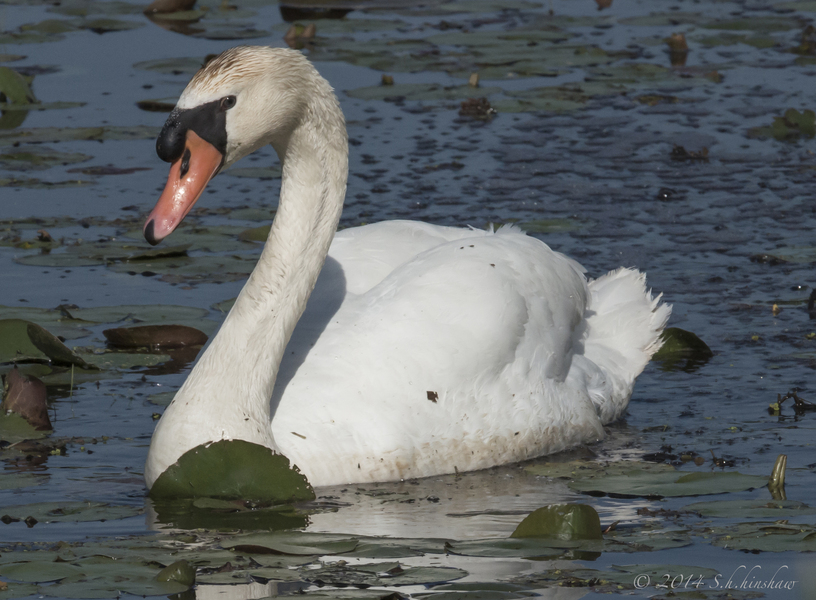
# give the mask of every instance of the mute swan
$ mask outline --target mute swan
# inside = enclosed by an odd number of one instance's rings
[[[623,267],[588,283],[579,264],[511,226],[492,232],[394,220],[336,232],[346,189],[348,149],[344,117],[331,87],[298,51],[264,47],[237,47],[220,54],[192,77],[157,140],[158,156],[171,164],[167,186],[143,227],[146,240],[156,245],[181,222],[213,175],[264,145],[271,144],[283,163],[278,211],[260,259],[226,319],[158,423],[151,442],[144,476],[148,487],[186,451],[211,441],[240,439],[265,446],[288,457],[314,486],[392,480],[479,469],[532,458],[604,437],[603,426],[624,412],[636,378],[660,344],[659,337],[671,310],[645,289],[645,275]]]

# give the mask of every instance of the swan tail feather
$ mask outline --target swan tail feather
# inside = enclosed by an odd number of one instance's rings
[[[589,282],[590,300],[588,308],[587,329],[584,341],[584,356],[600,370],[600,378],[594,377],[595,385],[591,386],[590,393],[602,422],[607,423],[616,419],[624,412],[633,389],[635,379],[643,370],[653,355],[662,345],[661,334],[671,314],[671,305],[661,303],[661,294],[653,296],[651,290],[646,289],[646,275],[633,269],[620,268]]]

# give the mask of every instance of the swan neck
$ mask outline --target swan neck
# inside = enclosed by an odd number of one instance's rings
[[[347,172],[347,139],[341,113],[335,103],[338,120],[306,118],[288,137],[286,145],[277,149],[282,165],[282,179],[279,205],[268,239],[258,263],[224,324],[225,335],[232,337],[234,332],[246,332],[247,378],[253,383],[251,403],[265,410],[264,419],[267,424],[271,415],[270,400],[281,360],[286,346],[311,294],[337,228],[345,195]],[[307,117],[316,112],[308,110]]]
[[[282,163],[282,179],[279,206],[267,241],[257,264],[218,333],[207,348],[162,418],[154,434],[151,450],[163,447],[158,438],[168,437],[166,455],[149,457],[145,475],[149,484],[171,463],[187,450],[198,445],[223,439],[240,439],[278,449],[273,437],[270,422],[274,409],[270,404],[275,381],[285,348],[312,292],[337,227],[345,194],[348,163],[347,137],[342,114],[327,83],[329,98],[321,110],[310,110],[288,136],[285,145],[277,149]]]

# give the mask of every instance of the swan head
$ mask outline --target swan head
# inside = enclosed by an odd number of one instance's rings
[[[210,180],[221,170],[266,144],[271,144],[283,160],[290,135],[299,124],[308,108],[308,100],[324,85],[332,99],[331,89],[301,53],[290,49],[241,46],[226,51],[211,60],[193,76],[167,120],[157,140],[157,153],[162,160],[171,163],[167,184],[154,209],[147,218],[144,228],[145,239],[155,246],[177,227],[196,202]]]

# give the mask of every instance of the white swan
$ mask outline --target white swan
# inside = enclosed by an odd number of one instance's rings
[[[146,238],[155,245],[178,225],[211,178],[223,167],[269,143],[279,155],[283,168],[279,207],[262,255],[216,337],[211,342],[155,428],[144,472],[148,487],[185,452],[203,443],[236,438],[266,446],[289,457],[314,486],[399,479],[478,469],[531,458],[604,437],[603,425],[619,417],[626,408],[636,378],[656,350],[671,309],[647,292],[643,274],[621,268],[587,284],[581,265],[510,226],[491,232],[400,221],[380,223],[336,232],[346,188],[348,153],[344,118],[330,86],[298,51],[263,47],[239,47],[226,51],[198,71],[184,91],[156,143],[159,156],[172,164],[167,186],[145,225]]]

